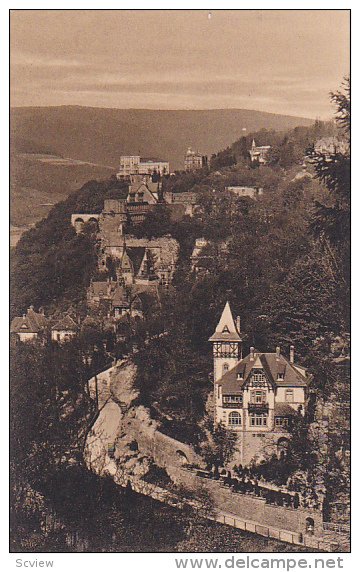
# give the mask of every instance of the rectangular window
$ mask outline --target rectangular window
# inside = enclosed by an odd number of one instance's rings
[[[267,424],[267,415],[263,414],[254,414],[250,415],[250,425],[253,426],[266,426]]]
[[[276,417],[275,420],[275,425],[279,427],[280,426],[288,426],[288,422],[289,422],[288,418]]]
[[[289,403],[295,402],[294,401],[294,393],[292,389],[287,389],[285,393],[285,401]]]
[[[251,403],[260,404],[264,404],[266,401],[266,392],[262,390],[255,390],[251,391]]]
[[[226,403],[233,403],[242,404],[243,400],[243,396],[241,395],[229,395],[223,397],[223,402]]]
[[[256,382],[261,382],[265,381],[265,377],[263,373],[254,373],[252,376],[253,381]]]

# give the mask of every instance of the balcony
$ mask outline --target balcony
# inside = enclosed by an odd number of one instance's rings
[[[222,407],[225,408],[230,409],[234,409],[243,408],[243,403],[241,402],[224,402],[223,400],[222,405]]]
[[[267,403],[249,403],[248,405],[248,409],[249,413],[268,413],[269,409],[269,404]]]

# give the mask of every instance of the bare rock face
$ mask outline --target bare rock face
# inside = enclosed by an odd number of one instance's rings
[[[136,374],[136,367],[131,361],[121,361],[89,381],[90,395],[98,401],[99,414],[87,437],[84,454],[85,460],[89,469],[100,475],[110,475],[118,485],[126,486],[129,481],[138,487],[146,484],[143,479],[153,464],[164,469],[175,482],[179,475],[179,471],[184,463],[194,461],[196,454],[189,446],[161,433],[159,422],[151,418],[149,410],[141,405],[134,405],[138,392],[133,388]],[[147,487],[154,486],[147,483]]]
[[[138,393],[134,388],[134,381],[136,373],[136,365],[129,361],[127,362],[121,362],[113,367],[110,372],[110,393],[112,398],[115,402],[120,404],[122,408],[129,408],[134,400],[138,397]]]
[[[95,400],[98,399],[98,406],[100,410],[110,398],[123,409],[128,409],[139,394],[133,387],[136,373],[136,366],[132,362],[123,360],[118,362],[113,366],[90,379],[88,383],[89,387],[90,397]]]

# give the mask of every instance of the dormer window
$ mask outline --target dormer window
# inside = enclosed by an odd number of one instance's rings
[[[230,333],[229,328],[225,325],[222,331],[222,333]]]
[[[238,380],[243,380],[243,372],[239,371],[241,372],[238,372],[237,377]]]
[[[277,376],[277,380],[284,380],[284,373],[282,372],[283,373],[278,373]]]

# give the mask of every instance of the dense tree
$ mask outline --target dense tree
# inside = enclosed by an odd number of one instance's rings
[[[32,304],[36,307],[42,306],[51,311],[64,302],[66,306],[83,300],[91,277],[96,271],[97,261],[95,235],[95,229],[88,224],[84,234],[76,235],[70,223],[72,213],[81,212],[98,213],[102,211],[104,198],[124,198],[127,186],[114,178],[103,182],[91,181],[85,184],[80,191],[72,194],[64,201],[54,206],[47,218],[41,221],[21,237],[11,256],[11,316],[20,315]]]
[[[312,223],[312,227],[314,234],[320,241],[324,249],[331,255],[339,283],[343,285],[345,289],[342,299],[346,300],[344,311],[348,318],[347,303],[350,285],[350,147],[349,143],[350,133],[350,79],[346,78],[343,85],[343,90],[331,94],[331,98],[337,109],[336,119],[342,131],[342,135],[348,145],[344,153],[337,150],[331,155],[311,154],[317,178],[325,185],[329,192],[324,202],[316,201]]]

